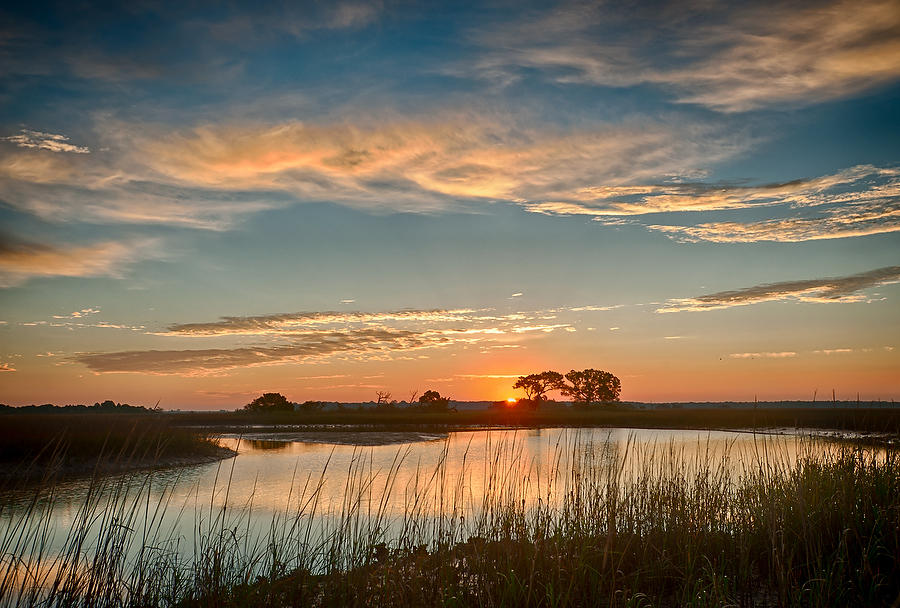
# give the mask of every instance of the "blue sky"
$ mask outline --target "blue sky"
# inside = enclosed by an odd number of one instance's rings
[[[623,398],[636,400],[805,399],[833,387],[847,398],[900,398],[897,298],[900,276],[900,6],[897,2],[560,4],[357,3],[240,4],[147,2],[121,7],[42,3],[4,10],[0,55],[0,399],[7,403],[123,401],[178,407],[233,407],[268,389],[296,399],[368,400],[380,389],[398,396],[432,387],[459,399],[504,398],[517,375],[550,369],[602,368],[622,377]]]

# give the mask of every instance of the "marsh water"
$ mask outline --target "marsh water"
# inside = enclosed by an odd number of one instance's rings
[[[427,544],[434,537],[462,540],[502,504],[554,506],[590,475],[591,483],[627,485],[629,480],[676,471],[680,475],[711,475],[720,481],[733,480],[768,468],[789,466],[804,456],[840,449],[835,443],[787,434],[763,435],[743,432],[593,428],[580,429],[479,430],[443,434],[411,433],[355,435],[351,432],[301,433],[259,431],[221,437],[221,443],[238,451],[236,456],[219,462],[132,474],[108,479],[98,488],[85,481],[65,482],[46,492],[36,504],[24,495],[0,509],[0,533],[6,533],[4,552],[10,553],[9,539],[25,524],[34,527],[32,543],[41,547],[31,558],[34,562],[51,561],[56,552],[73,550],[71,538],[76,531],[84,537],[76,550],[88,554],[108,546],[110,530],[116,530],[115,548],[130,559],[146,554],[147,547],[189,563],[211,542],[229,542],[239,551],[259,553],[274,542],[283,546],[324,544],[337,535],[348,545],[375,536],[387,543],[400,536]],[[25,522],[22,515],[29,508],[40,515]]]

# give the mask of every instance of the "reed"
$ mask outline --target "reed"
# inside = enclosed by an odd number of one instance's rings
[[[50,414],[34,413],[14,414],[0,416],[0,491],[19,484],[23,479],[40,480],[47,475],[92,475],[98,470],[112,471],[223,458],[234,453],[219,446],[211,432],[175,426],[171,417],[155,414],[54,413]]]
[[[418,469],[412,481],[401,483],[399,469],[410,453],[401,447],[387,470],[375,470],[370,450],[358,450],[349,464],[339,505],[331,505],[322,491],[331,466],[316,473],[296,474],[287,510],[275,516],[266,532],[252,531],[248,518],[254,505],[224,503],[181,515],[194,518],[196,536],[188,553],[163,522],[163,514],[179,509],[170,492],[150,493],[153,474],[95,478],[63,543],[46,537],[55,496],[51,485],[26,504],[0,509],[0,598],[8,606],[594,606],[782,606],[893,605],[900,597],[900,457],[897,452],[848,446],[826,450],[816,441],[805,441],[803,456],[790,463],[774,442],[762,443],[758,457],[740,464],[727,452],[687,458],[672,445],[627,446],[624,454],[574,440],[551,445],[544,468],[526,460],[517,442],[492,442],[482,463],[451,468],[449,446],[435,467]],[[217,486],[227,494],[232,463],[220,464]],[[483,484],[483,491],[472,490],[472,478]]]
[[[801,428],[888,434],[895,438],[900,432],[900,410],[883,403],[870,403],[859,408],[844,402],[834,407],[808,407],[801,403],[775,403],[748,404],[705,404],[709,407],[692,407],[688,404],[660,404],[645,409],[629,404],[606,405],[587,408],[548,406],[538,409],[518,408],[497,408],[451,412],[434,412],[399,408],[393,409],[379,409],[375,408],[288,412],[200,412],[171,414],[174,423],[215,428],[219,430],[239,430],[253,424],[294,426],[306,428],[330,428],[410,431],[421,430],[454,430],[491,428],[606,427],[627,428],[742,429]]]

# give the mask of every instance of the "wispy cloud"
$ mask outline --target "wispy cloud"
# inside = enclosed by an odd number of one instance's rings
[[[457,374],[454,376],[458,378],[475,379],[506,379],[517,378],[527,374]]]
[[[384,205],[385,194],[391,194],[391,206],[417,210],[445,207],[454,198],[524,200],[543,198],[560,189],[566,191],[602,182],[625,183],[643,176],[685,172],[700,163],[732,154],[736,145],[709,128],[658,125],[648,122],[588,128],[566,133],[541,130],[507,119],[462,113],[441,115],[426,121],[375,120],[353,124],[323,124],[305,123],[208,125],[160,137],[137,136],[133,141],[142,161],[158,174],[176,182],[197,187],[282,190],[303,198],[335,200],[362,206]]]
[[[679,240],[689,242],[743,243],[764,242],[796,242],[869,236],[900,231],[900,197],[867,203],[856,203],[825,210],[820,216],[811,218],[797,217],[744,223],[738,222],[718,222],[679,226],[673,225],[648,225],[649,229],[662,232]]]
[[[522,69],[539,70],[557,82],[619,87],[651,83],[673,93],[679,102],[700,104],[726,112],[743,111],[778,103],[812,103],[845,96],[900,78],[900,41],[895,34],[900,24],[900,12],[892,0],[857,2],[839,0],[826,3],[777,5],[711,5],[707,3],[668,3],[641,10],[619,11],[610,5],[580,2],[563,4],[536,18],[529,16],[519,22],[481,31],[475,39],[485,47],[481,58],[464,70],[475,70],[491,80],[508,82],[517,79]]]
[[[99,307],[89,307],[76,311],[74,311],[68,314],[62,315],[53,315],[53,319],[74,319],[81,318],[97,314],[101,311]]]
[[[13,143],[20,147],[42,150],[46,150],[52,152],[64,152],[80,154],[86,154],[90,152],[89,148],[72,144],[69,137],[61,134],[55,134],[26,129],[22,129],[19,134],[0,138],[0,140]]]
[[[72,358],[97,373],[136,373],[190,375],[214,374],[235,368],[321,361],[333,356],[341,355],[349,358],[367,357],[380,352],[402,351],[446,345],[452,343],[452,337],[404,330],[362,328],[348,331],[314,331],[293,333],[288,344],[229,348],[181,350],[140,350],[100,353],[83,353]]]
[[[601,217],[636,216],[657,213],[700,211],[715,211],[754,208],[788,204],[793,207],[812,207],[843,204],[857,204],[898,199],[900,195],[900,169],[893,167],[876,167],[869,165],[859,165],[835,173],[813,178],[798,179],[789,182],[748,185],[721,183],[682,183],[587,187],[572,193],[570,201],[552,201],[523,204],[528,211],[552,215],[583,215]]]
[[[2,237],[0,241],[0,288],[16,286],[36,277],[93,277],[106,276],[119,277],[129,264],[152,255],[157,249],[157,241],[145,239],[132,242],[119,242],[113,241],[82,245],[56,246],[20,241]]]
[[[869,165],[858,165],[832,174],[780,183],[749,185],[705,183],[652,184],[627,186],[591,187],[570,193],[570,201],[523,202],[525,210],[548,215],[583,215],[607,225],[637,225],[669,235],[673,239],[688,242],[702,241],[728,243],[772,241],[789,242],[856,237],[900,231],[900,170],[896,167],[876,167]],[[770,215],[789,216],[749,222],[725,221],[676,224],[643,224],[639,217],[650,214],[740,210],[766,208]]]
[[[299,376],[295,379],[302,380],[332,379],[345,378],[350,376],[346,374],[329,374],[327,375]]]
[[[522,325],[521,321],[535,321],[547,316],[547,310],[496,316],[482,314],[484,310],[460,309],[431,309],[375,312],[300,312],[223,318],[212,322],[175,324],[162,331],[143,331],[157,339],[170,340],[189,338],[213,340],[226,345],[218,348],[149,350],[81,353],[71,358],[98,373],[129,372],[185,375],[224,374],[231,369],[252,366],[327,362],[336,359],[384,360],[406,358],[409,351],[446,347],[476,345],[485,352],[494,348],[522,348],[522,343],[559,329],[570,331],[574,328],[567,324],[546,324]],[[60,325],[82,325],[64,318],[56,323]],[[248,346],[244,340],[253,337],[258,343]],[[338,377],[326,375],[305,377],[306,379]],[[34,324],[53,325],[45,320]]]
[[[258,192],[224,191],[173,185],[156,180],[141,167],[126,159],[127,149],[93,155],[59,155],[36,152],[31,150],[7,152],[0,151],[0,195],[6,203],[20,210],[53,222],[78,222],[169,225],[211,230],[223,230],[231,227],[242,217],[265,210],[286,206],[290,202],[282,195],[273,192],[265,196]]]
[[[567,310],[573,312],[591,312],[608,311],[618,309],[623,307],[626,305],[620,304],[616,305],[608,305],[604,306],[594,305],[590,305],[575,307],[568,308]]]
[[[730,358],[739,359],[777,358],[792,358],[797,356],[797,353],[793,351],[783,351],[781,352],[756,352],[734,353],[729,355]]]
[[[16,370],[15,366],[13,364],[9,363],[0,363],[0,373],[5,372],[15,372]]]
[[[512,330],[515,333],[542,332],[547,333],[552,332],[558,329],[571,329],[571,324],[543,324],[541,325],[530,325],[513,327]]]
[[[235,12],[222,19],[213,21],[201,19],[196,20],[186,28],[186,34],[205,33],[214,40],[232,43],[238,41],[242,44],[257,44],[270,41],[273,33],[284,33],[302,40],[317,30],[359,29],[374,23],[380,16],[384,7],[380,0],[373,0],[365,2],[294,3],[279,3],[263,6],[254,6],[252,10],[242,10],[238,7],[229,7]]]
[[[306,326],[383,323],[396,321],[407,322],[425,322],[432,323],[465,320],[467,315],[475,311],[469,309],[447,310],[435,309],[431,310],[405,310],[382,312],[300,312],[241,317],[225,317],[216,322],[179,324],[170,326],[162,335],[180,335],[204,337],[226,335],[252,335],[281,334]]]
[[[107,121],[101,139],[109,150],[90,159],[18,150],[0,155],[0,196],[14,207],[53,221],[166,224],[218,230],[229,228],[249,214],[299,203],[325,200],[375,211],[432,212],[449,208],[464,209],[498,200],[520,204],[552,200],[602,184],[622,184],[667,175],[694,173],[696,166],[729,157],[747,145],[744,140],[713,127],[636,120],[617,125],[596,125],[569,131],[535,126],[532,121],[485,112],[438,113],[421,120],[376,116],[337,123],[287,121],[276,123],[218,123],[179,129]]]
[[[663,307],[656,309],[656,313],[668,313],[688,311],[707,311],[772,301],[790,301],[829,303],[840,302],[860,302],[866,299],[860,292],[866,289],[885,284],[900,282],[900,266],[877,269],[853,275],[819,279],[790,281],[760,285],[732,291],[720,292],[693,298],[668,300]]]

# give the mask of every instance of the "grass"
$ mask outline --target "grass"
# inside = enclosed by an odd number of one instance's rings
[[[10,413],[0,418],[0,483],[7,485],[42,478],[50,474],[74,475],[92,474],[102,470],[119,471],[132,468],[221,457],[225,454],[208,433],[174,426],[171,417],[155,414],[54,413],[50,414],[32,413],[20,414]]]
[[[767,407],[682,409],[678,408],[636,409],[623,405],[585,408],[548,407],[535,410],[518,408],[497,408],[486,410],[464,410],[456,412],[432,412],[397,409],[375,409],[310,412],[199,412],[174,415],[178,424],[203,425],[221,429],[234,429],[249,424],[323,426],[334,425],[364,427],[380,430],[456,430],[488,428],[592,427],[642,428],[727,429],[756,429],[781,428],[826,429],[900,435],[900,408],[856,407]]]
[[[463,478],[449,474],[448,449],[434,469],[420,471],[412,489],[397,487],[399,466],[408,455],[401,449],[388,469],[376,475],[365,451],[358,451],[348,471],[340,510],[323,520],[322,472],[301,477],[291,489],[293,510],[275,516],[266,535],[251,535],[246,509],[211,505],[198,515],[193,557],[184,558],[161,524],[163,513],[177,507],[166,492],[150,500],[150,475],[95,480],[62,547],[52,548],[46,536],[54,492],[48,488],[25,509],[4,512],[6,527],[0,538],[0,604],[64,606],[530,606],[890,606],[900,599],[900,453],[854,448],[827,449],[813,441],[792,465],[777,448],[744,465],[706,454],[688,460],[672,446],[627,447],[626,453],[612,454],[577,443],[556,445],[548,457],[549,472],[544,478],[519,474],[531,467],[514,444],[493,445],[482,469],[470,472],[485,481],[485,491],[473,496]],[[407,492],[403,512],[393,515],[385,498]],[[229,468],[219,469],[227,493]]]

